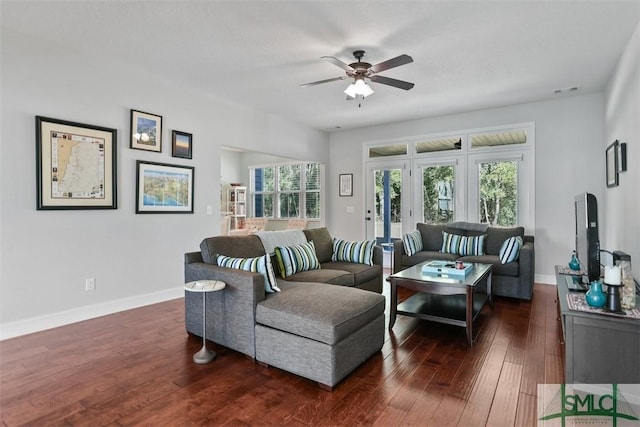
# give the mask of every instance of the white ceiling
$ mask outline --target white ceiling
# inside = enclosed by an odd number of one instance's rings
[[[164,79],[193,87],[199,91],[274,114],[321,130],[334,131],[337,126],[348,128],[469,111],[569,95],[553,95],[554,89],[581,86],[577,94],[602,90],[640,18],[640,1],[468,1],[143,1],[1,1],[2,26],[91,55],[99,55],[109,63],[139,67]],[[373,83],[374,92],[358,109],[358,102],[345,100],[346,80],[301,89],[300,84],[344,75],[341,69],[319,57],[327,55],[352,63],[352,50],[366,49],[366,61],[375,64],[404,53],[413,57],[414,62],[379,74],[416,83],[410,92]]]

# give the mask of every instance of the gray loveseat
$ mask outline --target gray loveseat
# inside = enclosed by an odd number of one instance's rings
[[[327,228],[304,230],[306,238],[314,242],[318,259],[321,263],[321,269],[300,272],[285,279],[280,278],[276,267],[277,283],[282,292],[266,293],[264,275],[218,266],[216,262],[217,254],[245,258],[263,256],[265,252],[262,242],[257,236],[219,236],[203,239],[200,252],[185,253],[185,281],[206,280],[219,280],[226,283],[225,291],[206,293],[207,313],[206,338],[219,344],[245,354],[262,364],[273,366],[318,382],[321,387],[330,389],[383,346],[385,297],[380,294],[382,287],[382,249],[376,245],[374,252],[374,266],[331,261],[332,239]],[[187,332],[198,336],[202,336],[202,295],[185,292],[185,319]]]
[[[423,250],[411,256],[406,254],[402,240],[394,241],[394,273],[424,261],[431,260],[453,260],[460,259],[467,262],[478,262],[492,264],[492,291],[494,295],[530,300],[533,292],[535,259],[534,237],[524,234],[524,227],[487,227],[480,224],[470,223],[452,223],[448,225],[437,225],[418,223],[417,228],[421,233]],[[460,256],[456,254],[441,252],[443,241],[443,231],[453,234],[472,236],[486,234],[484,250],[485,255],[477,256]],[[511,236],[521,236],[524,244],[520,250],[519,256],[515,261],[502,264],[498,255],[503,242]]]

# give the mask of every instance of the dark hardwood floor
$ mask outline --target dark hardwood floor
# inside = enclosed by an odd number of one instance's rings
[[[192,425],[405,426],[536,426],[536,387],[538,383],[562,383],[563,375],[559,325],[556,320],[555,286],[536,285],[531,303],[496,297],[494,311],[485,306],[478,322],[479,337],[471,349],[467,345],[464,329],[399,316],[392,332],[387,332],[384,347],[328,393],[312,382],[275,368],[264,368],[243,355],[214,344],[208,345],[217,352],[218,358],[209,365],[195,365],[190,358],[201,346],[200,340],[185,333],[183,299],[173,300],[0,342],[0,421],[3,426],[125,425],[174,426]]]

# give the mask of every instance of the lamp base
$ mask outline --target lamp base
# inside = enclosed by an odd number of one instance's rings
[[[200,351],[199,351],[193,355],[193,362],[197,364],[206,364],[211,362],[215,359],[216,355],[215,351],[208,350],[204,344],[203,346]]]

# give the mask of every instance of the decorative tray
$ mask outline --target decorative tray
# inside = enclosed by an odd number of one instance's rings
[[[463,269],[456,268],[456,263],[451,261],[431,261],[422,266],[422,273],[429,274],[436,274],[444,276],[457,277],[465,277],[472,267],[472,263],[463,263]]]

